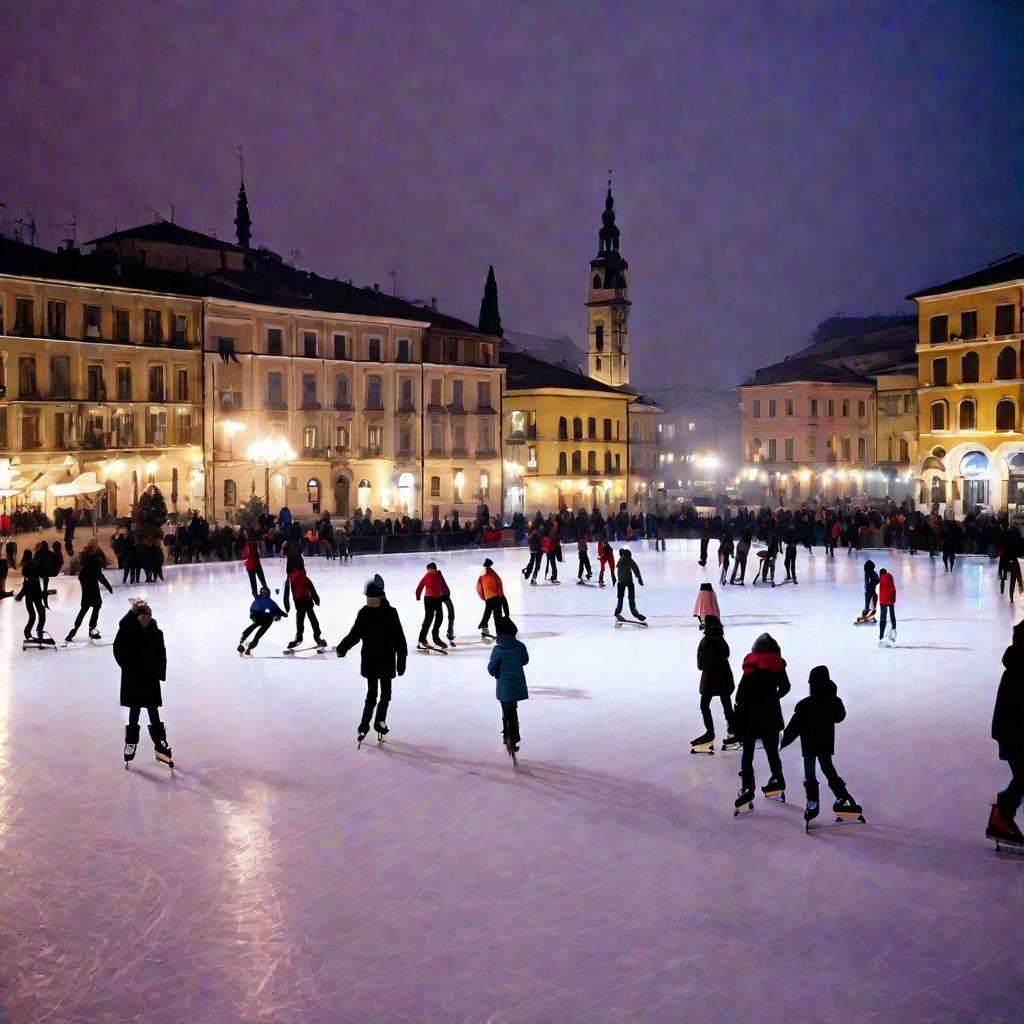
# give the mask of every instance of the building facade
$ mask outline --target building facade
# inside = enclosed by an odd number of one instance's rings
[[[915,493],[914,472],[918,457],[917,360],[888,368],[875,376],[876,392],[875,458],[879,473],[885,477],[886,487],[876,489],[898,500]]]
[[[1021,419],[1024,384],[1021,364],[1024,335],[1024,257],[1018,256],[995,263],[977,272],[908,296],[917,302],[919,319],[918,384],[919,449],[916,470],[921,507],[951,510],[957,516],[980,510],[1006,511],[1015,518],[1024,518],[1024,432]]]
[[[588,314],[588,372],[590,377],[612,387],[620,387],[629,385],[629,354],[628,319],[631,303],[628,297],[627,263],[619,252],[620,232],[615,223],[614,201],[609,183],[599,236],[599,252],[590,263],[587,306]]]

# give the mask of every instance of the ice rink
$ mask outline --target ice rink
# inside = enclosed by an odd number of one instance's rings
[[[100,623],[108,642],[131,593],[149,597],[170,649],[163,715],[179,772],[155,763],[145,730],[132,772],[122,770],[123,713],[110,647],[21,653],[24,607],[6,599],[0,606],[0,1018],[4,1024],[439,1022],[446,1024],[605,1024],[1022,1021],[1022,857],[996,854],[984,834],[989,805],[1008,777],[989,735],[992,706],[1016,609],[998,595],[994,563],[968,557],[947,577],[939,560],[874,551],[869,557],[897,575],[899,647],[879,650],[876,628],[856,627],[864,557],[799,555],[797,588],[717,587],[717,569],[699,570],[695,541],[664,554],[633,545],[646,585],[637,595],[651,629],[612,628],[614,590],[575,586],[575,552],[567,552],[563,586],[525,586],[522,551],[493,554],[530,656],[520,768],[514,771],[500,743],[500,710],[475,628],[481,608],[473,587],[484,553],[437,556],[456,601],[457,633],[470,643],[447,657],[410,653],[409,670],[395,685],[387,743],[355,745],[364,692],[356,656],[282,658],[291,622],[275,625],[252,661],[234,653],[251,598],[239,567],[172,567],[165,585],[114,589]],[[735,675],[755,636],[767,629],[780,641],[794,689],[783,705],[787,718],[815,664],[828,664],[849,713],[837,730],[836,764],[869,822],[833,826],[827,787],[818,829],[804,835],[798,749],[783,751],[790,803],[756,801],[754,814],[733,819],[739,753],[691,756],[688,741],[699,733],[694,597],[702,579],[716,583]],[[307,564],[323,600],[319,613],[332,646],[348,630],[369,574],[381,572],[414,646],[421,606],[412,598],[425,555]],[[77,582],[61,578],[48,629],[61,640],[78,605]],[[273,586],[283,583],[280,563],[266,566]],[[757,785],[769,775],[758,752]]]

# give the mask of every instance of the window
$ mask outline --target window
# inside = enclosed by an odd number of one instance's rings
[[[850,400],[842,400],[841,405],[841,415],[844,417],[849,417],[850,413]]]
[[[904,414],[911,414],[916,412],[917,406],[917,400],[916,393],[910,392],[903,395],[903,410]]]
[[[602,367],[602,362],[600,357],[596,357],[596,371],[600,372]]]
[[[113,312],[114,314],[114,340],[118,343],[130,343],[130,316],[128,310],[115,308]]]
[[[440,497],[440,476],[431,476],[430,481],[430,497]]]
[[[857,460],[863,462],[867,461],[867,438],[862,436],[858,438]]]
[[[150,365],[148,375],[148,400],[152,402],[163,402],[165,399],[164,380],[164,367],[161,365]]]
[[[479,475],[479,500],[487,500],[489,497],[489,474],[485,471],[481,471]]]
[[[904,463],[909,463],[910,459],[909,452],[909,445],[907,439],[900,439],[899,444],[900,461]]]
[[[410,360],[410,340],[406,338],[399,338],[397,342],[397,362],[402,363],[408,363]]]
[[[809,401],[809,415],[812,417],[818,417],[818,400],[815,398],[810,398]]]
[[[346,359],[346,338],[344,334],[333,334],[333,359],[342,360]]]
[[[946,358],[941,358],[932,360],[932,382],[933,386],[945,386],[948,382],[948,363]]]
[[[979,380],[979,357],[977,353],[972,351],[964,354],[961,361],[962,383],[977,383]]]
[[[568,472],[568,466],[567,453],[564,451],[560,451],[558,459],[558,475],[565,476]]]
[[[997,305],[995,309],[995,336],[1001,336],[1015,333],[1015,315],[1016,307],[1013,305]]]
[[[807,438],[807,452],[809,457],[812,458],[816,457],[817,445],[817,439],[815,434],[810,434]]]
[[[996,379],[1003,380],[1012,380],[1017,378],[1017,360],[1015,350],[1011,347],[1007,347],[1002,350],[997,358]]]
[[[162,343],[162,319],[160,310],[145,309],[144,312],[144,342],[147,344],[158,344]]]
[[[567,440],[568,436],[567,417],[560,417],[558,423],[558,440]]]
[[[866,402],[862,400],[858,400],[857,407],[857,414],[859,419],[864,419],[866,416]]]
[[[761,418],[761,403],[760,399],[753,399],[752,404],[752,418]]]
[[[411,378],[406,378],[401,381],[401,408],[406,411],[410,411],[414,409],[413,387],[414,383]]]
[[[830,398],[827,401],[827,415],[831,418],[835,416],[835,410],[836,408],[834,399]]]
[[[537,470],[537,451],[535,446],[529,446],[528,449],[527,468],[530,470]]]
[[[583,436],[583,430],[582,419],[576,416],[573,420],[573,440],[581,440]]]
[[[459,420],[455,422],[453,429],[453,448],[455,454],[466,454],[466,430],[464,421]]]
[[[317,400],[316,377],[314,373],[302,373],[302,408],[308,410],[315,410],[318,406]]]
[[[1013,401],[1009,399],[1002,399],[997,403],[996,410],[996,431],[1011,431],[1015,430],[1015,406]]]
[[[771,398],[768,402],[768,418],[776,418],[776,400]]]
[[[303,356],[309,358],[315,358],[317,355],[317,336],[315,331],[303,331]]]
[[[187,367],[178,367],[175,372],[176,374],[176,400],[182,402],[189,402],[189,373]]]
[[[595,348],[597,352],[603,352],[604,346],[604,325],[599,323],[595,325]]]
[[[283,393],[283,377],[282,372],[272,371],[267,374],[267,403],[269,408],[274,409],[283,409],[287,407]]]
[[[775,462],[777,457],[777,443],[776,439],[772,438],[768,440],[768,451],[767,458],[769,462]]]
[[[462,469],[456,469],[453,474],[453,503],[461,503],[463,499],[462,493],[464,478],[464,474]]]
[[[307,481],[307,500],[313,507],[314,512],[319,511],[320,497],[320,483],[318,479],[314,478]]]
[[[33,335],[35,330],[34,323],[34,301],[29,298],[18,297],[16,301],[14,331],[15,335],[29,336]]]
[[[491,425],[490,421],[485,419],[480,422],[479,427],[478,450],[479,454],[489,455],[494,451],[493,446],[491,432]]]
[[[40,411],[36,409],[23,409],[21,421],[22,447],[26,449],[36,449],[42,447],[41,424]]]
[[[851,439],[847,438],[842,438],[842,457],[844,461],[850,461],[852,448]]]
[[[134,425],[135,421],[134,413],[122,411],[115,414],[113,418],[113,427],[117,447],[133,447],[135,443]]]
[[[346,409],[350,407],[351,403],[349,379],[346,374],[339,374],[335,379],[334,400],[336,409]]]
[[[151,408],[148,412],[146,423],[146,443],[150,445],[163,446],[167,445],[167,414],[165,410]]]
[[[760,439],[755,437],[750,441],[749,452],[750,461],[758,462],[761,461],[762,451],[762,443]]]
[[[595,417],[588,417],[587,435],[588,439],[596,439],[597,435],[597,422]]]
[[[178,408],[175,413],[176,429],[176,442],[179,444],[193,444],[191,408]]]
[[[961,313],[961,327],[960,338],[967,340],[975,339],[977,336],[977,311],[969,311]]]
[[[785,414],[787,417],[791,417],[795,415],[795,400],[792,398],[785,398]]]
[[[930,344],[940,344],[948,341],[948,317],[945,315],[933,316],[930,320]]]
[[[399,449],[401,454],[407,455],[411,454],[412,448],[412,433],[411,426],[407,423],[403,423],[400,428],[399,435]]]
[[[784,458],[786,462],[794,462],[794,441],[791,437],[784,440]]]
[[[430,405],[436,408],[441,406],[441,387],[442,381],[438,378],[433,378],[430,382]]]
[[[457,379],[452,381],[452,400],[451,404],[454,409],[461,410],[464,406],[464,381]]]
[[[490,382],[486,381],[480,381],[478,385],[477,405],[480,410],[484,410],[492,408],[491,403],[491,397]]]
[[[66,321],[67,307],[65,302],[61,301],[49,300],[46,305],[46,329],[48,337],[61,338],[66,337]]]
[[[595,451],[592,450],[588,452],[587,469],[588,474],[593,475],[597,473],[597,456]]]
[[[603,421],[603,438],[606,440],[612,440],[612,420],[606,417]]]
[[[71,377],[70,356],[52,356],[51,361],[51,398],[58,399],[69,398],[71,394]]]
[[[336,425],[335,432],[335,447],[342,452],[346,452],[349,447],[349,436],[348,427],[341,425]]]
[[[304,453],[308,455],[317,453],[319,446],[319,430],[317,426],[312,424],[307,424],[303,429],[303,447]]]
[[[483,343],[480,345],[481,355],[481,361],[483,365],[493,365],[493,345],[489,343]]]
[[[595,274],[592,282],[592,286],[593,290],[600,290],[601,286],[601,279],[599,274]]]
[[[572,452],[572,457],[571,461],[573,474],[578,474],[582,472],[582,453],[578,450]]]
[[[235,482],[231,479],[225,479],[223,486],[223,502],[225,507],[232,508],[237,505],[237,491]]]
[[[85,338],[99,338],[101,335],[101,318],[102,310],[100,306],[96,305],[87,304],[83,306],[83,330]]]
[[[368,377],[367,392],[367,410],[377,410],[379,411],[383,409],[382,398],[382,382],[380,377],[374,376]]]
[[[894,440],[892,436],[887,438],[886,447],[886,461],[890,462],[894,461]]]
[[[381,361],[381,340],[378,338],[370,338],[368,341],[368,361],[379,362]]]
[[[181,314],[173,314],[173,323],[172,344],[179,346],[186,346],[188,339],[188,319],[187,315]]]
[[[959,429],[963,431],[976,429],[976,405],[973,399],[966,399],[960,403],[959,412]]]
[[[946,429],[947,413],[947,404],[944,400],[932,403],[930,410],[930,425],[932,431],[941,431]]]
[[[117,401],[132,401],[132,370],[130,365],[126,364],[118,364],[116,368]]]
[[[281,356],[283,353],[283,330],[279,328],[267,328],[266,342],[267,354],[273,356]]]
[[[605,473],[611,473],[613,465],[612,455],[610,451],[606,450],[604,453],[604,469]]]
[[[434,416],[430,423],[430,449],[432,453],[441,454],[443,446],[442,439],[442,432],[440,420]]]
[[[452,363],[459,363],[458,339],[454,338],[449,338],[447,348],[447,362]]]
[[[102,364],[89,364],[87,368],[87,395],[89,401],[106,401],[106,394],[104,376],[104,368]]]

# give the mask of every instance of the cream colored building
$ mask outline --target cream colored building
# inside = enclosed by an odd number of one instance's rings
[[[878,467],[891,480],[900,484],[889,492],[893,497],[912,492],[913,488],[906,486],[908,475],[912,474],[918,458],[917,366],[915,361],[887,368],[876,375],[876,399],[875,456]]]
[[[8,505],[40,505],[50,514],[56,505],[74,505],[74,499],[56,496],[50,488],[75,482],[81,474],[93,474],[101,490],[90,496],[101,515],[128,517],[138,494],[151,482],[161,488],[171,512],[203,507],[204,491],[201,426],[201,359],[202,302],[197,296],[169,294],[167,276],[138,268],[126,274],[72,251],[56,253],[0,238],[0,384],[7,390],[0,400],[0,468],[11,483]]]

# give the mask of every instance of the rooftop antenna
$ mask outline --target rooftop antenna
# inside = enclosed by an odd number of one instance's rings
[[[392,279],[393,289],[393,297],[397,297],[397,270],[398,269],[394,268],[389,272]]]
[[[238,157],[240,173],[240,179],[243,184],[244,182],[244,155],[242,146],[239,144],[236,148],[238,153]]]
[[[170,220],[171,224],[175,224],[175,204],[172,202],[170,205]]]
[[[298,263],[301,257],[300,249],[292,248],[290,251],[290,262],[293,269],[297,268]]]
[[[26,215],[26,219],[23,224],[28,228],[30,241],[29,244],[33,246],[36,244],[36,239],[37,227],[33,212],[30,208]]]

